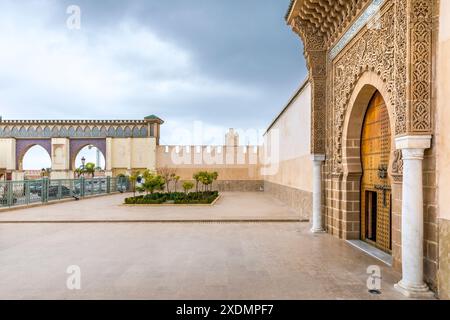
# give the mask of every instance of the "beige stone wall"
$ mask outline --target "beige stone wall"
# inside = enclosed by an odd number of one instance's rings
[[[115,175],[117,171],[118,173],[126,173],[131,170],[138,169],[142,170],[145,169],[149,169],[154,170],[156,166],[155,164],[156,158],[155,154],[156,148],[156,138],[107,138],[107,153],[106,160],[107,171],[113,171]]]
[[[279,115],[265,135],[265,141],[267,145],[264,156],[265,160],[265,167],[270,167],[275,170],[267,170],[267,174],[263,176],[266,181],[310,192],[312,192],[312,164],[310,152],[311,112],[311,86],[306,82],[300,89],[293,98],[283,112]]]
[[[299,212],[303,218],[308,219],[311,213],[312,185],[312,162],[310,153],[311,111],[311,85],[306,81],[294,95],[286,106],[273,122],[266,133],[264,139],[265,143],[264,154],[264,171],[265,191],[272,194]]]
[[[0,139],[0,150],[2,150],[2,152],[0,152],[0,169],[11,170],[15,170],[16,165],[15,152],[15,139],[9,138],[5,138],[7,139]]]
[[[450,202],[445,199],[450,193],[450,89],[450,1],[440,1],[441,8],[440,11],[440,21],[438,49],[437,76],[437,110],[438,114],[437,121],[437,139],[438,149],[439,195],[439,214],[440,218],[444,218],[450,221]]]
[[[450,220],[442,219],[440,220],[439,235],[439,260],[438,283],[438,291],[440,299],[450,299],[450,236]]]
[[[437,91],[436,110],[437,108],[436,124],[437,158],[438,202],[439,242],[439,254],[438,275],[438,284],[439,296],[444,299],[450,299],[450,263],[449,258],[450,252],[450,203],[447,198],[450,194],[450,89],[450,1],[442,0],[440,2],[439,37],[437,47],[436,87]]]
[[[311,192],[295,188],[280,184],[270,182],[266,180],[264,183],[264,191],[272,195],[286,204],[297,212],[300,219],[304,221],[308,221],[311,219],[312,207],[312,194]]]

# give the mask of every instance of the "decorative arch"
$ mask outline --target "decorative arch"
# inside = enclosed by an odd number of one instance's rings
[[[147,137],[148,135],[148,130],[146,126],[143,126],[140,130],[140,136],[143,137]],[[154,136],[153,134],[152,136]]]
[[[132,129],[131,131],[130,127],[126,126],[124,130],[124,137],[131,137],[132,135]]]
[[[22,137],[26,137],[27,135],[27,131],[26,127],[22,126],[19,131],[19,135],[17,136]]]
[[[78,127],[77,128],[74,135],[76,137],[84,137],[84,132],[83,130],[80,126]]]
[[[36,129],[35,134],[36,132],[36,137],[42,137],[43,135],[43,130],[41,126],[38,126]]]
[[[375,72],[371,71],[367,71],[361,75],[355,85],[349,100],[347,109],[345,113],[343,126],[342,139],[342,155],[343,171],[344,175],[353,174],[362,174],[360,154],[360,143],[361,133],[365,115],[370,101],[376,91],[380,92],[385,102],[388,111],[391,130],[392,134],[395,132],[395,114],[394,107],[391,102],[391,92],[388,88],[387,83]],[[395,144],[395,135],[393,134],[391,144],[393,150],[390,158],[394,160]],[[389,167],[392,168],[392,162]]]
[[[23,158],[27,151],[32,147],[38,145],[45,149],[51,158],[51,139],[17,139],[16,142],[16,167],[18,170],[22,170],[22,166]]]
[[[52,137],[59,137],[60,135],[60,131],[57,126],[54,126],[52,129]]]
[[[108,132],[105,126],[102,126],[100,132],[100,137],[106,137],[108,136]]]
[[[111,125],[108,129],[108,136],[113,137],[117,136],[116,135],[116,132],[114,127],[112,126]]]
[[[70,142],[70,161],[71,169],[74,170],[75,168],[75,161],[76,157],[80,151],[80,150],[89,145],[92,145],[100,150],[105,158],[105,162],[109,160],[106,157],[106,139],[100,138],[101,139],[95,138],[97,139],[71,139]]]
[[[116,133],[116,137],[123,138],[124,136],[124,131],[122,127],[120,125],[118,128],[117,126]]]
[[[43,134],[43,136],[47,138],[47,137],[51,137],[51,130],[47,125],[44,129]]]
[[[95,125],[92,129],[91,133],[92,135],[92,137],[96,137],[96,138],[100,137],[100,129],[96,126]]]
[[[82,136],[87,137],[92,137],[92,135],[91,128],[88,126],[87,125],[84,129],[84,135]]]
[[[343,118],[342,133],[342,163],[341,200],[345,205],[342,211],[343,222],[342,225],[342,236],[347,239],[360,239],[360,205],[361,179],[363,174],[361,160],[361,137],[365,116],[371,100],[376,92],[379,92],[383,98],[389,115],[389,124],[392,132],[391,139],[391,150],[389,170],[389,174],[392,178],[392,162],[394,158],[395,148],[394,137],[395,139],[395,112],[394,106],[391,101],[392,95],[387,84],[378,73],[367,69],[355,82],[351,95],[349,95],[348,102]],[[398,190],[393,188],[393,197],[396,197]],[[394,177],[391,181],[395,181]]]

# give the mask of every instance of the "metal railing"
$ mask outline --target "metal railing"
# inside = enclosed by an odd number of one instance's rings
[[[77,179],[62,179],[52,180],[45,178],[38,180],[10,181],[0,181],[0,207],[9,207],[21,205],[27,205],[35,203],[46,203],[50,201],[54,201],[69,198],[73,198],[77,199],[97,195],[128,191],[129,187],[129,180],[125,177],[120,177],[114,178],[110,177],[98,178],[81,178]]]

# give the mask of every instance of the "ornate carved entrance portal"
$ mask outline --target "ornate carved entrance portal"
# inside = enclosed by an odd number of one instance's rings
[[[424,208],[436,208],[436,155],[432,142],[434,131],[433,99],[435,44],[439,4],[437,0],[292,0],[286,16],[287,22],[302,39],[311,85],[311,153],[324,155],[322,179],[324,195],[321,210],[316,210],[316,215],[323,214],[325,231],[344,239],[353,240],[361,238],[392,254],[394,267],[402,271],[402,279],[397,288],[407,296],[426,296],[428,292],[424,280],[432,287],[436,286],[437,255],[427,248],[436,245],[437,229],[424,229]],[[385,99],[374,97],[363,127],[363,119],[374,87]],[[393,160],[388,171],[389,149]],[[432,174],[423,180],[424,171]],[[425,217],[436,216],[430,210]],[[392,229],[390,221],[391,207],[392,211]]]
[[[391,223],[392,219],[391,202],[391,189],[390,180],[388,176],[388,168],[391,149],[391,135],[388,110],[384,101],[380,93],[376,92],[371,100],[365,116],[362,132],[361,141],[361,156],[363,172],[361,184],[361,238],[380,249],[390,253],[392,248],[391,233]]]

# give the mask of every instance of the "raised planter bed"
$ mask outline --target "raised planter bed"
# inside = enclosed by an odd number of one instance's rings
[[[171,206],[190,205],[207,206],[214,205],[220,197],[219,193],[216,191],[208,191],[206,192],[193,192],[188,194],[179,192],[169,193],[157,193],[126,198],[124,201],[124,205],[137,206]]]

